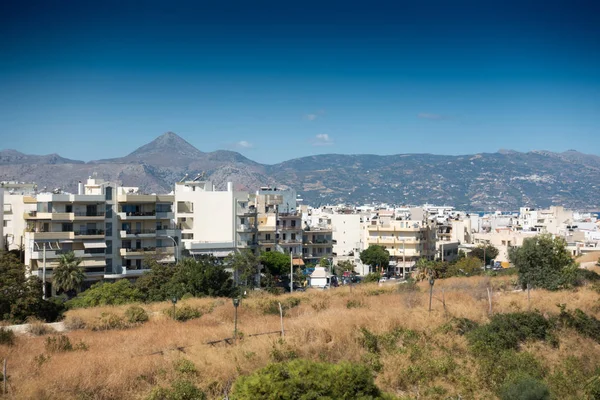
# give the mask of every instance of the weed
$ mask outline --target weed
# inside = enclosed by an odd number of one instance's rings
[[[177,308],[173,316],[173,308],[168,308],[163,311],[165,314],[174,319],[181,322],[187,321],[193,319],[199,318],[203,315],[201,311],[197,308],[192,307],[188,305],[184,305],[184,306]]]
[[[74,350],[72,344],[67,336],[62,335],[59,335],[46,338],[45,347],[46,351],[53,353],[72,351]]]
[[[27,328],[28,332],[36,336],[40,336],[55,332],[55,330],[42,321],[38,320],[34,318],[28,318],[27,323],[29,324]]]
[[[201,390],[188,380],[177,380],[171,384],[171,388],[158,387],[153,389],[149,396],[148,395],[147,400],[206,400],[206,395]]]
[[[195,364],[189,360],[188,360],[184,358],[178,358],[180,359],[176,359],[173,363],[173,366],[176,372],[183,374],[187,374],[194,375],[198,372],[197,371]]]
[[[318,300],[310,305],[316,312],[319,312],[329,308],[330,304],[329,299],[325,298],[323,299]]]
[[[586,314],[586,313],[579,309],[572,311],[568,311],[565,304],[560,304],[559,307],[561,311],[558,317],[558,322],[563,326],[575,329],[580,334],[590,338],[600,344],[600,321],[594,317]]]
[[[77,316],[73,316],[71,317],[67,317],[64,322],[65,327],[69,330],[74,330],[83,329],[87,326],[86,325],[83,319]]]
[[[360,308],[365,307],[365,305],[363,301],[359,299],[349,299],[346,304],[346,308],[350,309],[353,308]]]
[[[118,329],[124,329],[129,327],[129,324],[120,316],[111,312],[106,313],[101,313],[101,317],[96,320],[91,327],[93,331],[98,331]]]
[[[15,339],[15,335],[13,331],[9,329],[7,329],[0,327],[0,345],[4,345],[11,346],[14,344]]]
[[[148,321],[149,318],[147,313],[142,307],[133,305],[129,307],[125,312],[125,318],[127,318],[128,322],[132,324],[140,324]]]

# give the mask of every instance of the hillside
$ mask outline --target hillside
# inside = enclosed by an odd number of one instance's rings
[[[485,278],[475,277],[436,280],[432,311],[428,312],[428,285],[425,281],[416,291],[394,285],[358,285],[350,292],[348,287],[273,297],[256,294],[242,301],[238,315],[238,327],[242,338],[235,344],[206,342],[232,337],[234,311],[231,300],[210,298],[181,300],[175,307],[200,308],[204,313],[201,317],[184,322],[173,321],[162,312],[173,308],[171,303],[154,303],[141,305],[150,315],[149,322],[132,326],[118,322],[129,306],[121,306],[73,310],[68,312],[66,322],[73,330],[65,334],[76,350],[61,352],[45,343],[54,336],[17,336],[15,346],[0,345],[0,358],[8,358],[10,388],[8,399],[145,399],[158,387],[166,387],[177,381],[187,380],[206,393],[209,399],[220,399],[230,392],[235,380],[271,363],[300,358],[335,363],[346,361],[367,365],[381,390],[400,399],[495,399],[506,383],[525,374],[539,384],[547,385],[554,399],[581,399],[590,393],[600,354],[599,344],[571,328],[561,328],[547,337],[536,333],[538,339],[526,340],[521,338],[517,348],[508,348],[491,355],[476,347],[469,332],[490,323],[487,287],[493,288],[493,314],[514,313],[536,310],[547,316],[559,315],[557,304],[566,304],[567,311],[577,309],[599,318],[597,293],[584,287],[575,294],[569,291],[556,292],[532,291],[530,304],[525,292],[514,292],[510,277]],[[250,336],[257,333],[281,331],[278,301],[287,309],[284,319],[285,338],[277,334]],[[517,334],[497,342],[508,347]]]
[[[256,190],[259,186],[272,185],[295,188],[309,204],[341,203],[360,204],[375,202],[384,202],[398,204],[420,204],[425,202],[450,205],[469,210],[514,210],[524,205],[544,207],[555,205],[563,205],[569,208],[591,210],[600,209],[600,198],[597,194],[600,177],[600,157],[571,150],[561,153],[538,151],[523,153],[509,150],[471,155],[451,156],[426,154],[368,155],[349,155],[329,154],[299,158],[272,165],[263,165],[232,151],[202,152],[174,133],[168,132],[124,157],[87,162],[65,159],[55,154],[46,156],[25,155],[14,150],[0,151],[0,180],[13,180],[35,182],[41,187],[60,187],[70,191],[75,191],[77,182],[93,175],[129,186],[138,186],[147,192],[170,192],[175,183],[187,174],[191,177],[203,172],[223,190],[228,181],[234,182],[236,189]]]

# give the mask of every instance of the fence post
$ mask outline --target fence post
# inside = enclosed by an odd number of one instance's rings
[[[492,298],[492,291],[490,287],[487,288],[487,289],[489,305],[489,315],[492,315],[493,311]]]
[[[280,319],[281,323],[281,336],[284,337],[285,335],[284,330],[283,313],[281,303],[279,302]]]
[[[4,359],[3,362],[3,393],[6,394],[7,394],[7,359]]]

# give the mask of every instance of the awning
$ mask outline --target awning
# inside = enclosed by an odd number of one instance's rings
[[[84,248],[88,249],[93,248],[105,248],[107,247],[105,242],[84,242]]]
[[[303,260],[301,259],[293,259],[292,262],[293,265],[296,266],[303,266],[305,265]]]

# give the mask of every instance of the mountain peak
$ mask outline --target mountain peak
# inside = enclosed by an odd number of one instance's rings
[[[148,156],[154,156],[158,155],[170,158],[174,156],[179,157],[193,158],[201,156],[203,153],[188,142],[175,133],[169,131],[159,136],[151,142],[145,145],[140,147],[125,157],[131,159],[141,159]]]

